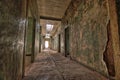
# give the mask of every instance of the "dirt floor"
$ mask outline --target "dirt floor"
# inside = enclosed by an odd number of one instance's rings
[[[66,58],[59,53],[56,52],[51,50],[46,50],[41,53],[39,54],[38,55],[34,63],[30,65],[27,69],[25,76],[23,80],[109,80],[107,79],[101,75],[94,71],[92,71],[83,66],[79,64],[74,61],[70,60],[71,59]]]

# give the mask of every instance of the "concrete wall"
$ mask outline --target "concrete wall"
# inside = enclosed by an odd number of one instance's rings
[[[71,4],[70,5],[65,14],[65,15],[62,20],[62,30],[61,37],[62,35],[61,42],[62,40],[61,47],[62,52],[63,54],[65,50],[64,41],[64,37],[65,33],[64,30],[66,27],[70,27],[70,54],[71,58],[93,69],[105,75],[107,75],[107,69],[105,64],[103,60],[103,54],[106,48],[108,38],[107,35],[107,25],[109,21],[109,19],[107,9],[107,5],[106,0],[83,0],[85,1],[79,0],[72,0]]]
[[[24,63],[25,59],[24,51],[25,47],[24,47],[26,43],[24,43],[25,41],[25,30],[27,19],[27,3],[28,5],[27,0],[0,0],[0,80],[21,80],[24,70]],[[38,53],[39,45],[39,27],[38,23],[39,21],[35,3],[36,1],[29,0],[30,4],[31,7],[32,5],[31,12],[32,12],[31,15],[36,19],[36,23],[35,30],[36,31],[35,36],[35,48],[34,46],[35,53]]]
[[[21,80],[22,72],[23,53],[24,41],[24,37],[25,21],[26,21],[24,17],[23,16],[21,11],[23,11],[22,8],[24,9],[24,3],[23,5],[22,0],[0,0],[0,80]]]

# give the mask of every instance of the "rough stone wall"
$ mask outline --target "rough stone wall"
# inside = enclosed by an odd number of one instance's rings
[[[79,0],[72,0],[72,1],[63,18],[62,23],[62,32],[63,30],[62,37],[62,50],[64,53],[64,31],[65,27],[69,26],[70,28],[70,55],[72,58],[73,59],[95,70],[102,73],[103,74],[107,75],[108,74],[107,71],[106,66],[103,60],[103,54],[105,50],[106,46],[107,38],[107,25],[109,20],[108,15],[107,9],[106,0],[83,0],[85,1]]]
[[[21,80],[22,70],[22,62],[23,54],[24,38],[24,32],[25,24],[25,20],[21,18],[21,13],[22,0],[0,0],[0,80]]]
[[[113,54],[114,56],[114,54],[112,41],[111,30],[110,25],[110,21],[107,26],[107,28],[108,32],[107,30],[108,39],[106,49],[103,54],[104,57],[103,58],[105,62],[108,69],[109,76],[115,77],[115,71],[114,58]]]
[[[119,31],[119,36],[120,34],[120,0],[116,0],[117,13],[118,17],[118,23],[119,29],[118,27]]]
[[[120,40],[119,35],[120,37],[119,32],[119,14],[117,17],[117,11],[116,13],[117,9],[119,12],[119,6],[118,8],[119,4],[119,0],[108,0],[109,6],[109,10],[110,20],[110,24],[111,34],[112,42],[111,40],[112,44],[114,55],[115,71],[115,80],[120,80],[120,75],[119,77],[120,73],[120,63],[119,65],[120,61],[120,55],[119,57],[120,53],[120,44],[119,40],[120,42],[119,38]],[[115,1],[118,1],[117,8],[116,10],[116,5]]]

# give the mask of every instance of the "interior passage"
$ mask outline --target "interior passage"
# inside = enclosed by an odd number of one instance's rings
[[[120,0],[0,0],[0,80],[120,80]]]
[[[87,68],[73,61],[68,58],[66,58],[57,52],[55,51],[49,50],[45,50],[39,54],[38,55],[36,58],[35,62],[28,67],[24,78],[23,80],[109,80],[107,79],[103,76],[94,71],[90,70]]]

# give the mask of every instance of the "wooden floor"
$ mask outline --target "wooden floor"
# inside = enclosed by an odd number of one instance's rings
[[[25,76],[23,80],[109,80],[107,79],[96,72],[92,71],[81,65],[73,61],[68,59],[69,58],[66,58],[58,53],[54,51],[50,50],[46,50],[39,54],[38,55],[34,63],[30,66],[29,66],[27,71],[26,72]]]

